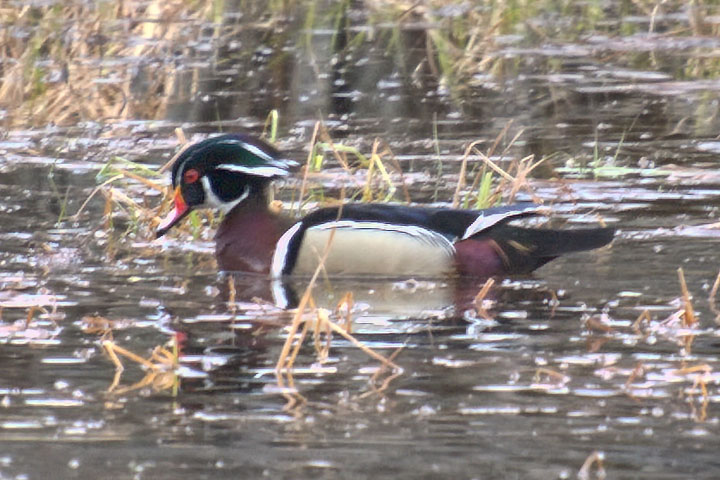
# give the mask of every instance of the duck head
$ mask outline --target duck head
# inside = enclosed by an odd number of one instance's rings
[[[158,238],[166,233],[194,209],[199,208],[217,208],[226,213],[244,201],[261,196],[265,199],[268,186],[273,179],[288,176],[290,167],[297,164],[292,161],[283,159],[277,149],[262,140],[243,134],[227,134],[204,140],[188,147],[179,155],[172,168],[172,183],[174,191],[174,208],[160,224],[156,233]]]

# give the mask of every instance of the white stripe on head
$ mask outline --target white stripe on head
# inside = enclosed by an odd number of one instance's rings
[[[271,269],[271,278],[278,278],[282,276],[284,269],[286,265],[289,245],[292,240],[302,225],[302,222],[297,222],[281,236],[276,245],[272,260]]]
[[[523,209],[488,215],[480,213],[473,223],[466,229],[460,240],[465,240],[489,228],[498,224],[506,219],[530,213],[538,212],[541,207],[536,205],[531,206]]]
[[[287,176],[288,172],[287,169],[270,165],[265,165],[254,167],[235,164],[220,164],[215,169],[222,170],[269,178],[275,176]]]
[[[232,145],[238,145],[242,148],[246,150],[254,155],[263,159],[264,160],[272,162],[273,160],[273,156],[256,146],[238,139],[229,138],[224,140],[218,141],[217,144]]]
[[[290,166],[296,166],[297,162],[285,159],[279,160],[276,159],[274,153],[269,153],[260,147],[250,143],[235,139],[228,139],[218,142],[219,144],[234,145],[238,145],[245,150],[254,155],[260,158],[269,164],[285,170]]]

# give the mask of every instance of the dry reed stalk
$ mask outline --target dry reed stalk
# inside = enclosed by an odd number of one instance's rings
[[[177,343],[173,339],[173,350],[172,352],[161,346],[156,346],[151,353],[150,360],[154,364],[160,368],[164,367],[167,368],[177,368],[178,364],[178,354]]]
[[[340,317],[343,321],[343,323],[338,325],[341,325],[348,333],[352,333],[352,327],[353,323],[352,316],[352,309],[354,305],[354,296],[352,292],[348,291],[338,303],[335,309],[335,314]]]
[[[485,298],[494,284],[495,284],[495,279],[491,277],[485,282],[483,286],[474,299],[475,304],[482,302]]]
[[[190,146],[183,130],[179,127],[175,129],[175,133],[179,143],[181,146],[180,150],[158,170],[158,173],[161,174],[168,170],[175,162],[180,155]]]
[[[710,400],[707,388],[706,374],[701,375],[696,375],[692,386],[688,395],[690,404],[695,412],[695,409],[693,399],[695,391],[699,385],[702,399],[699,413],[697,411],[695,416],[698,422],[704,422],[707,418],[707,409]]]
[[[378,142],[376,138],[373,145],[369,163],[367,170],[365,186],[363,190],[363,194],[362,199],[366,202],[372,201],[373,197],[372,188],[372,182],[375,166],[377,162],[377,150]]]
[[[173,340],[173,351],[169,351],[163,347],[155,346],[148,359],[142,357],[127,349],[118,345],[111,338],[113,332],[109,329],[101,336],[101,344],[116,369],[111,385],[107,388],[107,392],[119,395],[151,385],[156,390],[162,390],[173,387],[173,394],[177,394],[178,379],[174,372],[179,363],[177,343]],[[118,388],[124,368],[119,356],[125,357],[145,367],[148,371],[143,379],[130,386]]]
[[[485,164],[503,178],[511,183],[515,181],[515,178],[493,162],[489,157],[480,151],[476,148],[472,148],[475,152]]]
[[[121,378],[121,372],[116,372],[112,384],[107,390],[108,393],[118,396],[150,386],[156,391],[160,391],[172,388],[172,393],[173,397],[177,395],[179,381],[177,376],[173,372],[165,371],[149,371],[140,381],[128,386],[118,388],[119,382]]]
[[[76,213],[68,218],[73,221],[77,221],[80,215],[94,196],[100,191],[106,198],[104,215],[106,219],[106,229],[110,229],[110,217],[114,206],[126,205],[142,221],[152,225],[160,222],[158,215],[164,209],[166,204],[171,203],[172,197],[167,188],[143,176],[121,168],[112,168],[115,175],[97,186],[85,200]],[[140,205],[121,190],[110,185],[122,179],[128,179],[136,181],[148,188],[164,193],[163,199],[156,209],[151,210]],[[178,128],[176,134],[183,147],[164,165],[157,172],[158,174],[169,167],[188,146],[186,138],[182,130]],[[211,224],[213,218],[211,212],[208,217]]]
[[[276,373],[288,368],[286,364],[292,343],[299,327],[303,320],[303,316],[305,309],[311,301],[312,293],[315,283],[320,273],[324,268],[324,264],[326,259],[329,254],[330,248],[337,230],[333,229],[330,232],[319,263],[314,272],[303,294],[299,303],[288,333],[286,341],[283,346],[276,365]],[[338,219],[342,212],[342,204],[338,211]]]
[[[688,327],[694,326],[698,321],[693,308],[690,294],[687,287],[683,270],[681,266],[677,271],[680,283],[684,306],[684,313],[682,316],[683,322],[683,326]]]
[[[716,315],[715,320],[716,323],[720,323],[720,310],[717,308],[715,298],[716,300],[717,293],[720,286],[720,271],[719,271],[708,297],[709,307],[712,312]]]
[[[382,152],[378,154],[378,149],[381,141],[377,138],[374,141],[367,171],[367,177],[365,190],[363,196],[363,200],[371,201],[373,196],[371,186],[374,167],[377,168],[383,180],[389,187],[389,191],[388,196],[392,196],[395,192],[396,188],[382,160]]]
[[[4,78],[0,86],[0,105],[18,105],[22,103],[24,95],[23,67],[27,60],[24,57],[28,54],[26,54],[18,60],[18,63],[8,68],[4,73]]]
[[[299,195],[297,201],[297,211],[299,212],[302,207],[302,203],[306,192],[308,177],[312,163],[319,131],[321,123],[318,120],[315,124],[309,147],[309,151],[303,173]]]
[[[531,172],[545,161],[544,158],[534,163],[532,154],[518,161],[513,161],[507,170],[502,168],[489,157],[494,154],[497,148],[509,129],[512,122],[508,122],[504,127],[502,131],[497,135],[493,144],[486,153],[481,152],[474,144],[472,150],[475,154],[479,156],[483,163],[493,171],[500,176],[500,181],[490,196],[489,204],[493,204],[504,195],[506,196],[506,203],[512,203],[516,195],[521,189],[525,189],[536,203],[542,203],[542,199],[537,196],[528,181],[527,177]],[[499,155],[502,160],[519,137],[523,134],[524,130],[520,130],[510,141]],[[482,170],[475,177],[470,191],[475,191],[481,180]],[[514,169],[515,171],[514,175],[508,172]],[[508,182],[510,185],[508,194]]]
[[[512,184],[511,190],[508,196],[508,203],[512,203],[520,189],[523,188],[530,194],[534,202],[538,203],[542,203],[541,199],[536,195],[530,185],[527,177],[533,170],[544,162],[546,158],[542,158],[536,162],[533,163],[534,155],[530,155],[520,160],[516,171],[515,180]]]
[[[603,462],[605,458],[604,452],[598,451],[593,451],[586,459],[578,472],[577,476],[579,480],[589,480],[591,477],[591,470],[594,464],[596,466],[595,477],[599,479],[604,479],[606,475],[603,465]]]
[[[91,315],[81,318],[83,332],[89,334],[96,334],[101,335],[105,339],[112,336],[112,329],[115,325],[114,321],[98,315]]]
[[[585,327],[589,330],[606,334],[612,334],[616,332],[614,328],[607,324],[603,321],[602,317],[592,316],[585,321]]]
[[[329,254],[336,230],[332,229],[319,260],[318,264],[301,298],[288,331],[286,340],[282,348],[275,367],[276,375],[291,371],[302,344],[307,335],[309,323],[303,316],[306,308],[310,307],[315,313],[316,320],[315,329],[325,329],[329,339],[329,331],[337,333],[369,356],[396,370],[401,370],[398,365],[372,350],[354,337],[347,331],[330,320],[328,311],[316,308],[312,295],[312,291],[319,275],[324,269],[325,262]],[[342,203],[338,211],[338,219],[342,214]],[[298,336],[299,325],[303,323],[303,328]],[[316,345],[319,345],[319,340],[316,336]],[[340,196],[344,198],[344,190]],[[325,347],[329,350],[329,344]]]
[[[115,364],[117,368],[123,369],[122,362],[119,361],[117,354],[124,356],[137,363],[138,363],[151,370],[156,370],[160,367],[148,360],[118,345],[114,342],[110,340],[106,340],[101,343],[103,347]]]
[[[628,377],[624,385],[624,389],[628,392],[630,386],[636,379],[644,377],[646,372],[645,366],[642,362],[638,362]]]
[[[649,310],[645,309],[638,317],[633,323],[631,328],[635,333],[639,335],[644,334],[640,328],[644,321],[648,326],[652,321],[652,319]]]
[[[324,322],[323,320],[329,317],[327,311],[323,309],[318,309],[317,312],[313,328],[314,345],[318,361],[323,362],[328,359],[332,340],[331,330],[328,322]],[[321,334],[325,334],[325,342],[321,344]]]
[[[365,345],[338,325],[331,321],[329,319],[325,314],[322,319],[332,330],[334,332],[338,334],[350,342],[369,356],[381,362],[384,366],[389,367],[397,371],[402,371],[401,367],[400,367],[392,361],[376,352]]]
[[[302,323],[302,329],[298,337],[295,341],[294,347],[290,353],[289,359],[285,362],[285,370],[292,370],[300,349],[306,338],[310,326],[310,322],[305,319]],[[314,304],[314,300],[311,295],[309,298],[309,306],[312,311]]]
[[[105,181],[93,189],[91,193],[81,205],[77,212],[73,215],[67,218],[73,221],[77,221],[79,219],[79,215],[83,212],[90,200],[99,192],[103,190],[103,188],[119,179],[124,177],[121,175],[117,175]]]
[[[142,176],[126,170],[118,168],[114,170],[119,173],[118,174],[123,176],[123,177],[135,180],[152,189],[161,192],[165,192],[167,188]]]
[[[498,58],[492,55],[492,52],[495,48],[495,32],[497,32],[500,26],[504,23],[505,19],[501,18],[496,21],[487,29],[481,45],[482,51],[482,58],[475,64],[477,65],[476,69],[481,72],[489,70],[488,65],[493,62],[497,63],[503,61],[503,58]],[[529,24],[533,24],[530,21]]]
[[[550,313],[550,317],[553,318],[560,303],[559,299],[555,290],[550,290],[551,299],[550,302],[551,308]]]
[[[103,348],[108,355],[110,359],[115,366],[118,373],[124,372],[124,367],[116,352],[116,348],[111,347],[115,345],[111,340],[106,340],[102,342]],[[114,380],[112,384],[117,384]],[[119,376],[118,379],[119,382]]]
[[[546,375],[549,381],[553,378],[555,385],[563,385],[570,380],[569,376],[544,367],[537,368],[533,380],[533,384],[539,384],[542,379],[542,375]]]
[[[228,293],[229,291],[227,303],[231,313],[235,314],[237,309],[236,300],[236,294],[237,292],[235,283],[235,279],[231,273],[228,277]]]
[[[112,228],[112,215],[113,207],[112,196],[104,188],[101,192],[105,199],[104,210],[103,209],[104,229],[109,232]]]
[[[29,327],[34,317],[36,312],[38,312],[38,311],[47,313],[47,310],[39,306],[35,305],[32,305],[28,310],[25,321],[25,328]]]
[[[701,364],[693,366],[689,367],[685,367],[677,370],[676,369],[674,373],[683,375],[700,372],[704,373],[709,375],[712,371],[712,367],[708,364]]]
[[[299,392],[295,386],[294,379],[291,369],[283,373],[276,371],[275,374],[278,387],[280,389],[280,393],[287,401],[283,409],[285,411],[295,410],[299,414],[300,408],[308,403],[307,399]]]
[[[492,156],[499,145],[501,141],[506,135],[510,128],[514,122],[512,119],[505,124],[500,132],[496,137],[493,144],[490,149],[488,149],[487,155]],[[501,158],[504,158],[511,148],[524,132],[524,128],[521,128],[515,135],[507,144],[503,150],[500,155]]]
[[[387,369],[385,365],[383,365],[375,371],[369,380],[371,390],[361,394],[358,398],[362,399],[374,394],[380,395],[385,392],[393,380],[403,374],[402,369],[394,370],[392,374],[388,375],[379,386],[375,386],[380,377]],[[395,350],[387,359],[393,362],[400,352],[404,350],[405,346],[403,345]]]
[[[492,316],[488,312],[488,307],[485,299],[488,294],[496,282],[493,277],[487,279],[483,286],[478,293],[474,298],[473,303],[477,314],[484,318],[488,320],[492,319]]]
[[[116,205],[120,206],[125,205],[130,208],[134,212],[139,213],[142,218],[153,218],[154,216],[153,212],[146,208],[141,206],[118,188],[110,187],[111,188],[102,190],[102,194],[111,202],[111,205]],[[110,214],[112,211],[112,207],[111,210],[105,214]]]
[[[288,330],[286,341],[284,343],[277,361],[276,364],[275,370],[277,374],[290,369],[287,364],[287,361],[290,355],[291,348],[300,325],[303,321],[302,316],[305,308],[309,301],[308,289],[306,289],[305,293],[301,299],[296,310],[293,320]]]
[[[709,403],[709,395],[707,387],[707,381],[711,380],[712,368],[709,364],[701,364],[693,366],[686,367],[676,370],[675,374],[685,375],[694,374],[693,384],[687,392],[688,401],[693,411],[693,415],[697,421],[702,422],[706,420],[707,416],[707,407]],[[699,413],[696,411],[693,398],[699,386],[702,399]]]
[[[319,132],[319,136],[323,143],[326,143],[330,148],[336,161],[342,166],[342,168],[349,172],[351,171],[350,165],[347,160],[345,152],[341,152],[337,149],[333,140],[324,124],[321,123],[321,127]]]
[[[460,204],[460,194],[462,190],[466,184],[466,175],[468,158],[471,152],[475,146],[482,142],[482,140],[476,140],[470,144],[466,147],[461,163],[458,182],[453,196],[452,207],[454,208],[458,208]]]
[[[411,203],[412,200],[410,194],[407,184],[406,184],[403,170],[400,164],[397,160],[392,150],[388,144],[383,140],[384,146],[381,156],[388,156],[399,177],[400,185],[403,192],[403,198],[406,203]]]

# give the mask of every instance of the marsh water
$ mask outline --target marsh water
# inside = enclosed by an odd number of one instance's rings
[[[490,59],[493,69],[463,70],[454,77],[437,63],[437,33],[455,19],[489,8],[467,2],[377,19],[349,2],[301,2],[290,13],[267,12],[259,2],[227,2],[214,20],[167,22],[185,32],[183,42],[144,56],[70,58],[70,67],[94,62],[99,77],[86,88],[122,81],[109,72],[118,66],[132,78],[128,107],[162,97],[164,106],[155,117],[84,119],[64,124],[8,124],[0,139],[0,366],[0,479],[99,478],[197,479],[206,478],[718,478],[719,331],[710,294],[720,266],[718,247],[720,87],[716,77],[717,16],[702,10],[704,29],[692,29],[697,13],[684,5],[650,12],[630,10],[623,2],[606,2],[592,34],[559,35],[587,11],[542,12],[492,41],[493,47],[472,60]],[[278,147],[304,163],[316,122],[321,119],[334,141],[370,155],[376,138],[393,151],[387,167],[414,203],[451,204],[466,146],[475,140],[485,153],[501,138],[492,156],[501,167],[528,155],[546,159],[515,198],[553,205],[552,222],[571,228],[604,223],[618,228],[615,242],[608,248],[561,257],[529,276],[497,280],[480,311],[472,301],[483,280],[408,279],[319,282],[317,302],[332,308],[346,292],[353,292],[352,332],[359,341],[402,367],[392,373],[356,345],[335,335],[327,358],[319,360],[311,338],[298,353],[290,385],[274,372],[293,314],[275,307],[265,278],[217,273],[209,229],[188,230],[154,241],[151,226],[135,224],[133,208],[98,194],[82,207],[99,183],[98,173],[115,155],[157,169],[179,148],[174,129],[180,127],[192,141],[220,131],[260,133],[271,108],[279,112]],[[348,172],[328,153],[321,171],[310,176],[317,199],[363,191],[365,171]],[[102,346],[106,340],[146,358],[157,346],[177,345],[179,366],[154,372],[121,356],[125,369],[120,374]],[[123,179],[115,186],[143,207],[156,208],[162,196],[138,181]],[[678,267],[683,270],[698,323],[686,326]],[[133,31],[126,19],[103,27],[106,42]],[[173,71],[172,87],[153,89],[159,68]],[[298,185],[291,180],[277,192],[288,205]],[[471,155],[466,192],[482,162]],[[44,65],[49,78],[58,64]]]

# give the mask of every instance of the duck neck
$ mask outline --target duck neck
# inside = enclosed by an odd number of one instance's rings
[[[220,269],[228,271],[241,271],[263,273],[269,272],[270,264],[276,243],[288,227],[292,224],[292,220],[274,211],[269,205],[269,197],[264,191],[263,194],[250,195],[231,209],[225,216],[216,233],[216,254]]]

